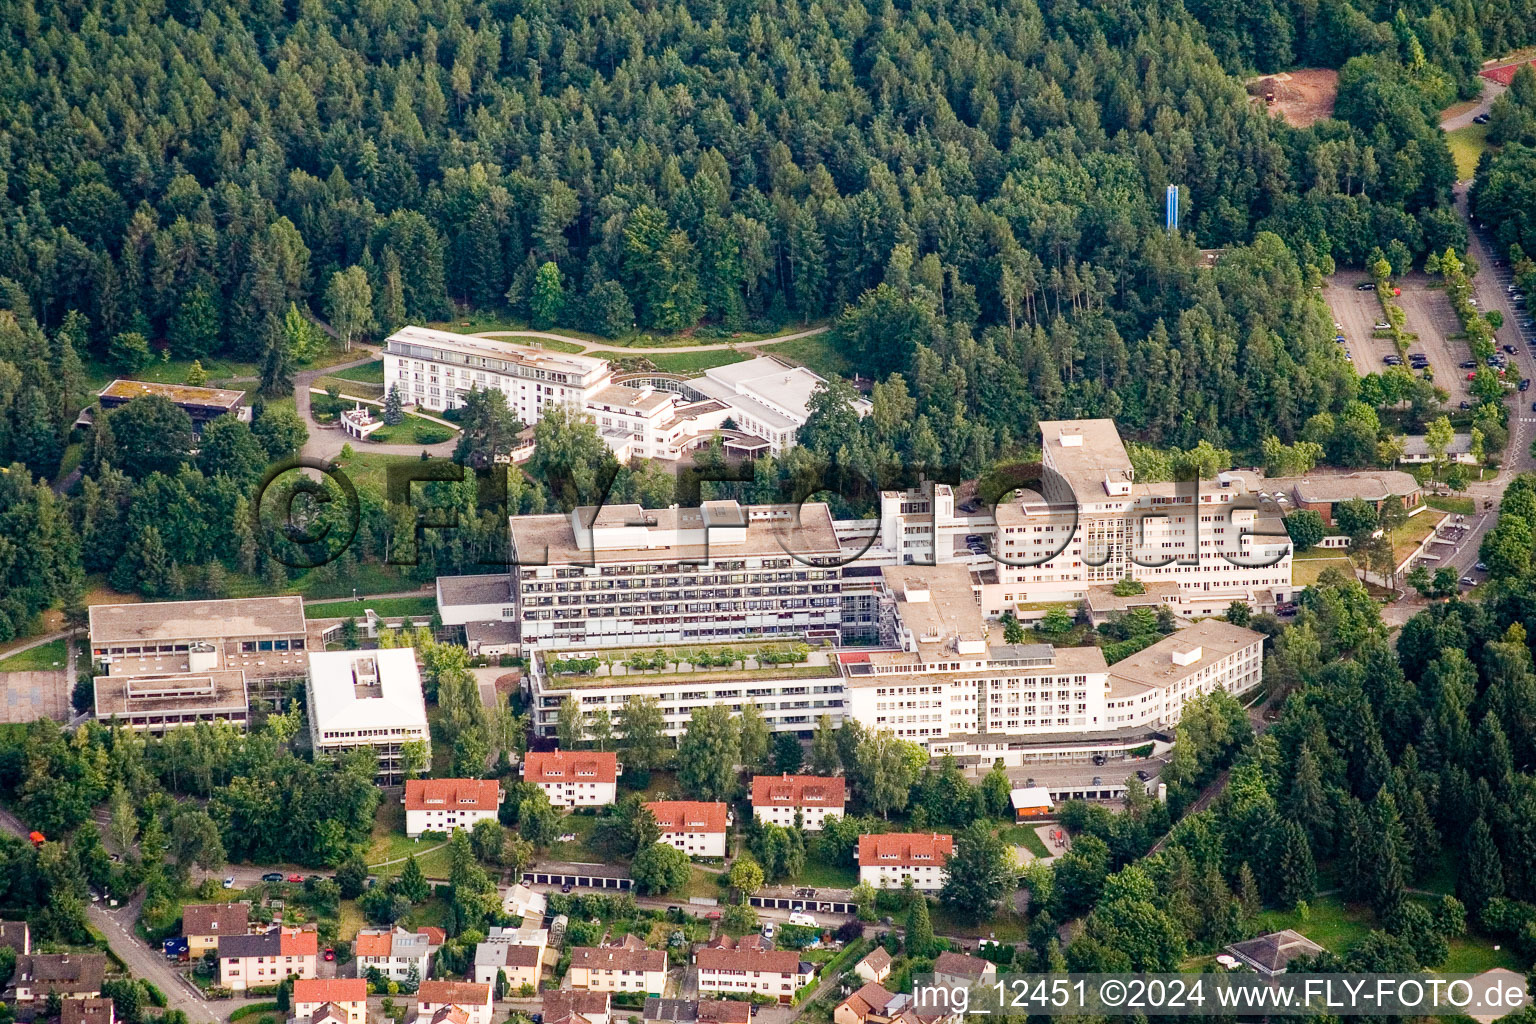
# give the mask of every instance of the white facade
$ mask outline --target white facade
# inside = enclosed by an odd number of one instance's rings
[[[744,995],[757,994],[771,997],[782,1003],[789,1003],[798,989],[809,983],[813,975],[809,965],[800,961],[797,952],[707,948],[698,951],[695,959],[698,970],[698,992]]]
[[[846,781],[839,777],[793,776],[784,774],[776,776],[755,776],[752,781],[751,796],[754,817],[760,821],[785,827],[794,827],[798,823],[807,833],[821,830],[827,814],[841,816],[845,813]]]
[[[875,888],[900,888],[909,882],[919,891],[930,892],[939,890],[947,879],[946,863],[953,851],[953,839],[951,835],[932,833],[861,835],[858,849],[859,881]]]
[[[468,1015],[468,1024],[492,1024],[494,1016],[491,986],[459,981],[423,981],[416,995],[418,1021],[427,1020],[436,1012],[446,1006],[458,1006]]]
[[[1265,634],[1213,619],[1207,618],[1111,666],[1107,711],[1110,726],[1117,728],[1132,726],[1173,726],[1179,722],[1185,702],[1221,689],[1237,696],[1247,693],[1262,683]]]
[[[552,752],[527,752],[522,767],[522,778],[539,786],[549,798],[552,806],[565,808],[609,806],[615,802],[617,777],[621,770],[614,753],[610,752],[556,750]]]
[[[378,970],[386,979],[403,982],[410,980],[413,966],[417,983],[430,976],[430,958],[433,948],[430,937],[422,932],[411,932],[397,926],[392,929],[366,929],[359,932],[354,942],[354,953],[360,972],[365,973],[370,967]]]
[[[765,354],[743,362],[711,368],[700,378],[688,381],[693,390],[730,406],[730,418],[739,429],[767,441],[775,454],[795,445],[798,431],[809,418],[809,402],[824,379],[807,368],[790,364]],[[868,414],[872,405],[865,399],[856,399],[853,407],[860,417]]]
[[[701,507],[646,510],[637,505],[575,508],[570,514],[512,516],[510,523],[522,642],[525,648],[618,646],[739,640],[747,636],[840,635],[840,568],[805,564],[816,559],[836,560],[842,551],[826,504],[743,506],[734,501],[705,501]]]
[[[666,844],[692,857],[724,858],[726,854],[727,836],[730,820],[728,806],[722,802],[686,801],[653,801],[645,805],[654,817],[660,830],[659,842]]]
[[[413,648],[396,648],[371,651],[312,652],[309,659],[308,692],[312,748],[318,753],[340,753],[359,747],[372,747],[379,758],[378,777],[382,784],[395,785],[403,781],[401,758],[404,743],[415,741],[431,744],[421,680]]]
[[[580,355],[571,355],[504,341],[408,326],[386,339],[384,356],[385,394],[398,386],[403,402],[436,411],[460,407],[465,393],[474,388],[500,390],[521,423],[532,426],[547,410],[559,406],[580,412],[590,397],[611,382],[612,369],[606,360]]]
[[[504,793],[498,781],[477,779],[410,779],[405,784],[406,836],[414,838],[427,831],[450,833],[458,829],[470,830],[480,821],[496,821]]]
[[[538,652],[530,660],[529,682],[536,733],[546,736],[554,736],[560,707],[566,697],[574,697],[588,720],[601,709],[615,719],[630,698],[655,698],[664,716],[666,735],[676,738],[684,734],[694,708],[719,703],[738,711],[747,704],[755,704],[771,731],[800,733],[813,729],[821,715],[828,715],[835,727],[844,720],[845,688],[836,664],[835,651],[811,650],[805,663],[780,670],[765,665],[747,680],[737,676],[727,681],[717,681],[709,669],[690,673],[694,678],[679,678],[678,674],[595,674],[575,679],[553,675],[548,666],[551,660],[578,656],[582,651],[551,650]],[[728,645],[687,645],[687,651],[716,650]],[[805,668],[825,667],[825,677],[805,676]],[[604,653],[623,654],[622,650]]]

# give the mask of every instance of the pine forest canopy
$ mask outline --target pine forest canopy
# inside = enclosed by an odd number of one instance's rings
[[[871,368],[905,373],[945,457],[985,457],[1029,437],[1039,416],[1112,415],[1153,442],[1255,444],[1269,432],[1289,440],[1313,412],[1336,410],[1350,397],[1352,375],[1328,348],[1326,316],[1302,285],[1336,261],[1356,263],[1396,238],[1413,254],[1462,242],[1450,201],[1453,161],[1430,116],[1449,91],[1469,89],[1468,34],[1489,48],[1522,43],[1536,21],[1505,4],[1481,26],[1458,8],[1414,11],[1378,25],[1350,6],[1268,7],[1258,28],[1210,5],[1037,3],[805,4],[486,3],[51,3],[9,3],[0,99],[6,215],[0,219],[0,303],[53,332],[71,309],[86,314],[91,353],[142,360],[141,336],[185,358],[228,353],[282,378],[284,321],[292,303],[332,318],[347,338],[448,315],[451,301],[602,331],[767,324],[831,317],[851,305],[869,317],[836,335],[846,356],[893,324]],[[1291,57],[1345,61],[1338,120],[1294,130],[1252,106],[1232,71]],[[1161,193],[1170,181],[1183,188],[1186,234],[1162,232]],[[1247,246],[1220,275],[1198,275],[1196,247]],[[1292,39],[1289,52],[1258,54],[1228,39]],[[8,418],[35,428],[39,405],[8,398]]]

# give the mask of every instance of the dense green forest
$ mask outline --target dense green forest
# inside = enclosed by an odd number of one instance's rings
[[[512,309],[606,332],[826,318],[853,304],[880,304],[878,284],[923,308],[870,368],[918,370],[924,352],[973,381],[999,362],[1014,367],[1001,402],[975,392],[945,399],[977,421],[961,447],[1001,448],[1030,433],[1033,415],[1117,414],[1130,428],[1192,444],[1198,432],[1290,436],[1307,416],[1348,399],[1348,374],[1330,358],[1314,304],[1288,300],[1291,282],[1400,239],[1413,254],[1461,243],[1449,200],[1453,164],[1429,117],[1461,69],[1399,59],[1397,35],[1345,67],[1337,120],[1296,131],[1254,109],[1182,5],[850,3],[835,11],[788,0],[755,8],[676,3],[653,7],[612,0],[602,4],[268,5],[18,3],[9,5],[0,91],[5,210],[0,222],[0,275],[13,284],[6,302],[52,332],[72,309],[88,318],[86,356],[133,358],[119,337],[140,335],[182,357],[224,352],[263,364],[285,343],[284,314],[297,303],[363,334],[448,314],[451,302]],[[1197,274],[1194,248],[1251,244],[1263,228],[1285,240],[1213,282]],[[1185,234],[1163,235],[1160,197],[1169,182],[1184,189]],[[1155,387],[1162,378],[1195,386],[1173,407]]]
[[[1004,2],[706,4],[416,2],[222,6],[216,3],[7,2],[0,105],[0,461],[53,481],[92,381],[164,356],[233,359],[256,367],[266,393],[280,395],[313,337],[305,312],[353,339],[470,308],[600,332],[761,329],[831,320],[834,353],[878,382],[875,418],[857,425],[834,393],[805,435],[811,454],[869,476],[878,465],[946,465],[967,476],[1029,447],[1039,418],[1112,415],[1128,434],[1161,447],[1255,450],[1269,436],[1342,448],[1384,429],[1338,347],[1316,284],[1337,266],[1387,258],[1396,272],[1465,241],[1450,199],[1455,166],[1435,121],[1438,106],[1471,86],[1469,25],[1489,51],[1520,41],[1521,12],[1312,10],[1275,8],[1291,53],[1233,54],[1227,38],[1263,36],[1209,6]],[[219,591],[224,570],[283,578],[239,530],[210,530],[244,507],[262,462],[298,449],[303,427],[277,408],[197,457],[165,409],[100,417],[68,500],[61,570],[0,606],[0,636],[77,590],[81,567],[150,596]],[[1336,118],[1296,130],[1251,102],[1234,73],[1291,58],[1342,64]],[[614,470],[575,432],[535,469]],[[365,498],[362,556],[382,556],[391,542],[382,503]],[[657,474],[637,469],[614,492],[656,503],[673,495]],[[536,483],[513,497],[525,511],[571,502]],[[1182,231],[1163,230],[1165,185],[1181,186]],[[21,554],[0,550],[0,580],[29,578]],[[1511,136],[1500,161],[1515,167],[1523,121],[1501,115]],[[466,564],[465,552],[438,552],[431,568]],[[186,579],[187,567],[217,565],[210,583]],[[792,477],[801,452],[763,476]],[[1199,249],[1226,250],[1210,270]],[[1412,399],[1416,423],[1434,403]]]

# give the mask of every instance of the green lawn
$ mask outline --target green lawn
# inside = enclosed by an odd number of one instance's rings
[[[936,934],[960,936],[970,938],[994,938],[1000,942],[1019,942],[1027,939],[1027,920],[1006,907],[1000,910],[994,918],[974,924],[960,920],[939,901],[930,901],[930,916],[933,929]]]
[[[796,884],[820,888],[852,889],[858,882],[857,871],[851,866],[830,863],[820,858],[808,854],[805,867],[796,879]]]
[[[41,671],[57,668],[63,669],[67,663],[67,640],[62,637],[46,644],[0,659],[0,671]]]
[[[116,379],[135,379],[150,382],[184,384],[193,361],[176,359],[165,361],[156,358],[149,365],[134,373],[127,372],[113,364],[90,359],[85,359],[84,368],[88,384],[96,390]],[[258,364],[216,357],[209,357],[201,361],[203,369],[208,376],[206,387],[217,387],[232,378],[250,378],[241,386],[250,391],[259,375]]]
[[[426,595],[418,597],[396,597],[338,601],[314,602],[306,604],[306,613],[312,617],[331,618],[362,617],[367,609],[371,608],[381,616],[387,618],[406,616],[424,623],[436,609],[435,597]]]
[[[802,364],[824,377],[849,376],[854,369],[846,359],[832,347],[830,332],[759,347],[756,351],[780,356],[794,362]]]
[[[733,349],[723,349],[686,353],[658,353],[645,357],[656,366],[658,370],[671,373],[701,373],[708,369],[749,359],[749,354]]]
[[[390,444],[416,444],[425,445],[434,444],[453,439],[457,432],[453,429],[409,413],[400,424],[382,426],[371,434],[367,440],[361,443],[364,448],[368,443]]]
[[[1022,846],[1029,850],[1035,857],[1043,859],[1050,856],[1050,852],[1036,831],[1034,826],[1028,825],[1012,825],[1001,828],[998,833],[999,837],[1007,844],[1015,846]]]
[[[381,453],[368,452],[365,445],[360,442],[353,445],[354,453],[350,458],[341,459],[341,469],[352,481],[356,486],[361,487],[366,483],[375,487],[380,495],[385,493],[387,469],[389,465],[420,462],[419,457],[410,455],[393,455]]]
[[[1470,124],[1446,133],[1447,142],[1456,163],[1458,180],[1467,180],[1474,177],[1479,157],[1489,148],[1488,138],[1489,124]]]
[[[1426,494],[1423,499],[1425,504],[1431,508],[1446,512],[1468,515],[1476,511],[1474,500],[1466,497],[1452,496],[1438,496],[1431,494]]]
[[[1364,940],[1375,924],[1373,915],[1367,907],[1346,905],[1335,895],[1317,897],[1310,902],[1305,919],[1296,911],[1267,910],[1259,916],[1254,929],[1256,933],[1266,933],[1286,929],[1294,929],[1333,952],[1342,954]]]
[[[338,370],[328,376],[342,380],[383,385],[384,381],[384,364],[382,360],[376,360],[358,366]]]
[[[554,842],[549,848],[548,859],[580,863],[602,862],[603,858],[587,846],[587,841],[597,822],[597,816],[586,814],[567,814],[562,820],[561,829],[563,834],[567,833],[574,834],[577,838],[572,842]]]
[[[690,877],[682,895],[686,897],[719,898],[723,896],[725,891],[720,884],[720,879],[724,876],[719,872],[711,871],[695,864],[690,866]]]

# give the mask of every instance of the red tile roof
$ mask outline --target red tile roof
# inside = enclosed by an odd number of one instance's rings
[[[706,1000],[702,999],[697,1002],[697,1020],[701,1022],[713,1022],[713,1024],[748,1024],[750,1018],[751,1004],[737,1000]]]
[[[416,930],[417,934],[426,935],[430,946],[442,946],[446,941],[446,933],[444,929],[434,926],[421,926]]]
[[[447,1004],[436,1010],[431,1018],[431,1024],[468,1024],[469,1019],[465,1010],[456,1004]]]
[[[407,811],[444,810],[495,811],[504,797],[498,780],[461,779],[409,779],[405,786],[404,805]]]
[[[881,1014],[896,996],[877,983],[867,983],[849,996],[844,1002],[861,1020],[872,1013]]]
[[[110,1024],[114,1019],[114,1004],[110,998],[65,998],[61,1004],[60,1024]]]
[[[546,1022],[571,1013],[593,1016],[602,1016],[608,1014],[610,1009],[610,995],[606,992],[595,992],[584,990],[552,990],[541,993],[543,1014]]]
[[[840,777],[825,777],[787,774],[779,776],[755,776],[752,781],[752,806],[757,807],[820,807],[842,809],[846,801],[846,781]]]
[[[391,933],[384,932],[360,931],[355,938],[353,950],[355,956],[390,956],[392,946]]]
[[[529,752],[524,756],[523,779],[534,782],[576,782],[615,783],[617,778],[617,755],[612,752],[583,751],[571,752],[557,750],[550,752]]]
[[[797,951],[770,951],[743,949],[701,949],[696,955],[696,964],[700,970],[733,971],[747,970],[786,975],[798,974],[800,959]]]
[[[434,1004],[449,1003],[466,1007],[483,1006],[490,1002],[490,985],[456,981],[428,980],[420,983],[417,993],[417,1002]]]
[[[727,830],[728,806],[723,802],[679,801],[651,801],[644,805],[654,816],[662,832],[723,833]]]
[[[953,839],[952,835],[933,833],[891,833],[887,834],[866,834],[860,836],[858,861],[861,866],[900,866],[905,867],[943,865],[953,852]]]
[[[279,950],[280,955],[293,956],[316,955],[318,951],[318,937],[316,931],[308,930],[282,929],[280,933]]]
[[[615,947],[577,947],[572,950],[571,968],[603,969],[654,972],[666,971],[667,958],[664,950],[634,950]]]
[[[320,1003],[331,1002],[340,1004],[367,1000],[367,980],[362,978],[336,978],[332,979],[295,979],[291,1001],[295,1003]]]

